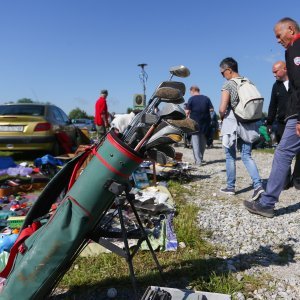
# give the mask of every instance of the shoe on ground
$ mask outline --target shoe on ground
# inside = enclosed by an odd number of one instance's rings
[[[260,196],[264,191],[263,187],[261,186],[255,189],[253,194],[251,200],[255,200],[259,198]]]
[[[221,187],[220,192],[230,195],[235,195],[235,189],[234,188],[230,188],[226,187],[227,188],[222,188]]]
[[[300,177],[293,177],[293,178],[292,182],[294,187],[296,188],[294,189],[300,190]]]
[[[251,213],[259,215],[270,218],[273,218],[274,216],[274,208],[266,208],[262,206],[259,202],[260,201],[246,201],[246,199],[243,203],[246,209]]]

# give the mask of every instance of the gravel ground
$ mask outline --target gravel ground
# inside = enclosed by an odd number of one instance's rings
[[[236,299],[300,299],[300,213],[299,192],[293,188],[282,192],[279,202],[276,207],[276,216],[271,219],[251,214],[243,207],[243,200],[249,200],[253,192],[251,179],[239,158],[237,162],[237,195],[229,196],[220,192],[220,188],[226,186],[225,156],[220,142],[216,141],[214,149],[207,149],[204,157],[206,164],[200,167],[196,167],[192,172],[194,180],[185,187],[196,189],[191,201],[199,206],[200,210],[198,217],[199,228],[212,232],[207,241],[221,248],[218,254],[227,264],[228,269],[241,281],[246,274],[266,278],[261,281],[262,288],[252,291],[251,295],[236,294]],[[271,168],[273,155],[253,150],[253,157],[257,165],[265,187]],[[183,153],[183,160],[193,163],[193,157],[192,150],[179,147],[175,150]]]

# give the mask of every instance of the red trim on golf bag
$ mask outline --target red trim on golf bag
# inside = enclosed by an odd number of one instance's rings
[[[7,278],[13,266],[15,259],[16,256],[18,252],[23,253],[27,250],[26,249],[23,244],[25,240],[41,227],[41,223],[39,221],[35,222],[34,222],[29,226],[21,231],[17,239],[11,249],[10,252],[7,264],[0,274],[0,277],[5,278]]]
[[[135,156],[137,155],[130,152],[114,139],[112,135],[108,135],[107,138],[107,139],[110,143],[111,144],[118,150],[123,154],[132,160],[138,163],[140,163],[144,160],[142,158]]]
[[[96,146],[91,146],[93,147],[87,147],[77,163],[76,164],[72,173],[68,186],[68,191],[72,187],[76,179],[76,176],[78,171],[82,165],[83,163],[91,152],[95,147]]]
[[[90,220],[90,222],[93,218],[91,213],[84,207],[74,198],[69,195],[68,194],[67,199],[68,199],[73,202],[76,203],[74,204],[81,208],[81,210],[83,210]]]

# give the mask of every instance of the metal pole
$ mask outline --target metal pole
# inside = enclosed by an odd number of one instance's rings
[[[146,103],[146,84],[148,77],[148,75],[145,70],[145,66],[147,66],[147,64],[143,63],[142,64],[138,64],[139,67],[141,67],[141,72],[139,76],[140,79],[143,86],[143,93],[144,99],[144,103]]]

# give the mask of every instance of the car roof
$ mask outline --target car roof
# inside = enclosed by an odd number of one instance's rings
[[[25,105],[40,106],[57,106],[52,104],[36,103],[6,103],[4,104],[0,104],[1,106],[5,106],[20,105],[20,106]]]

